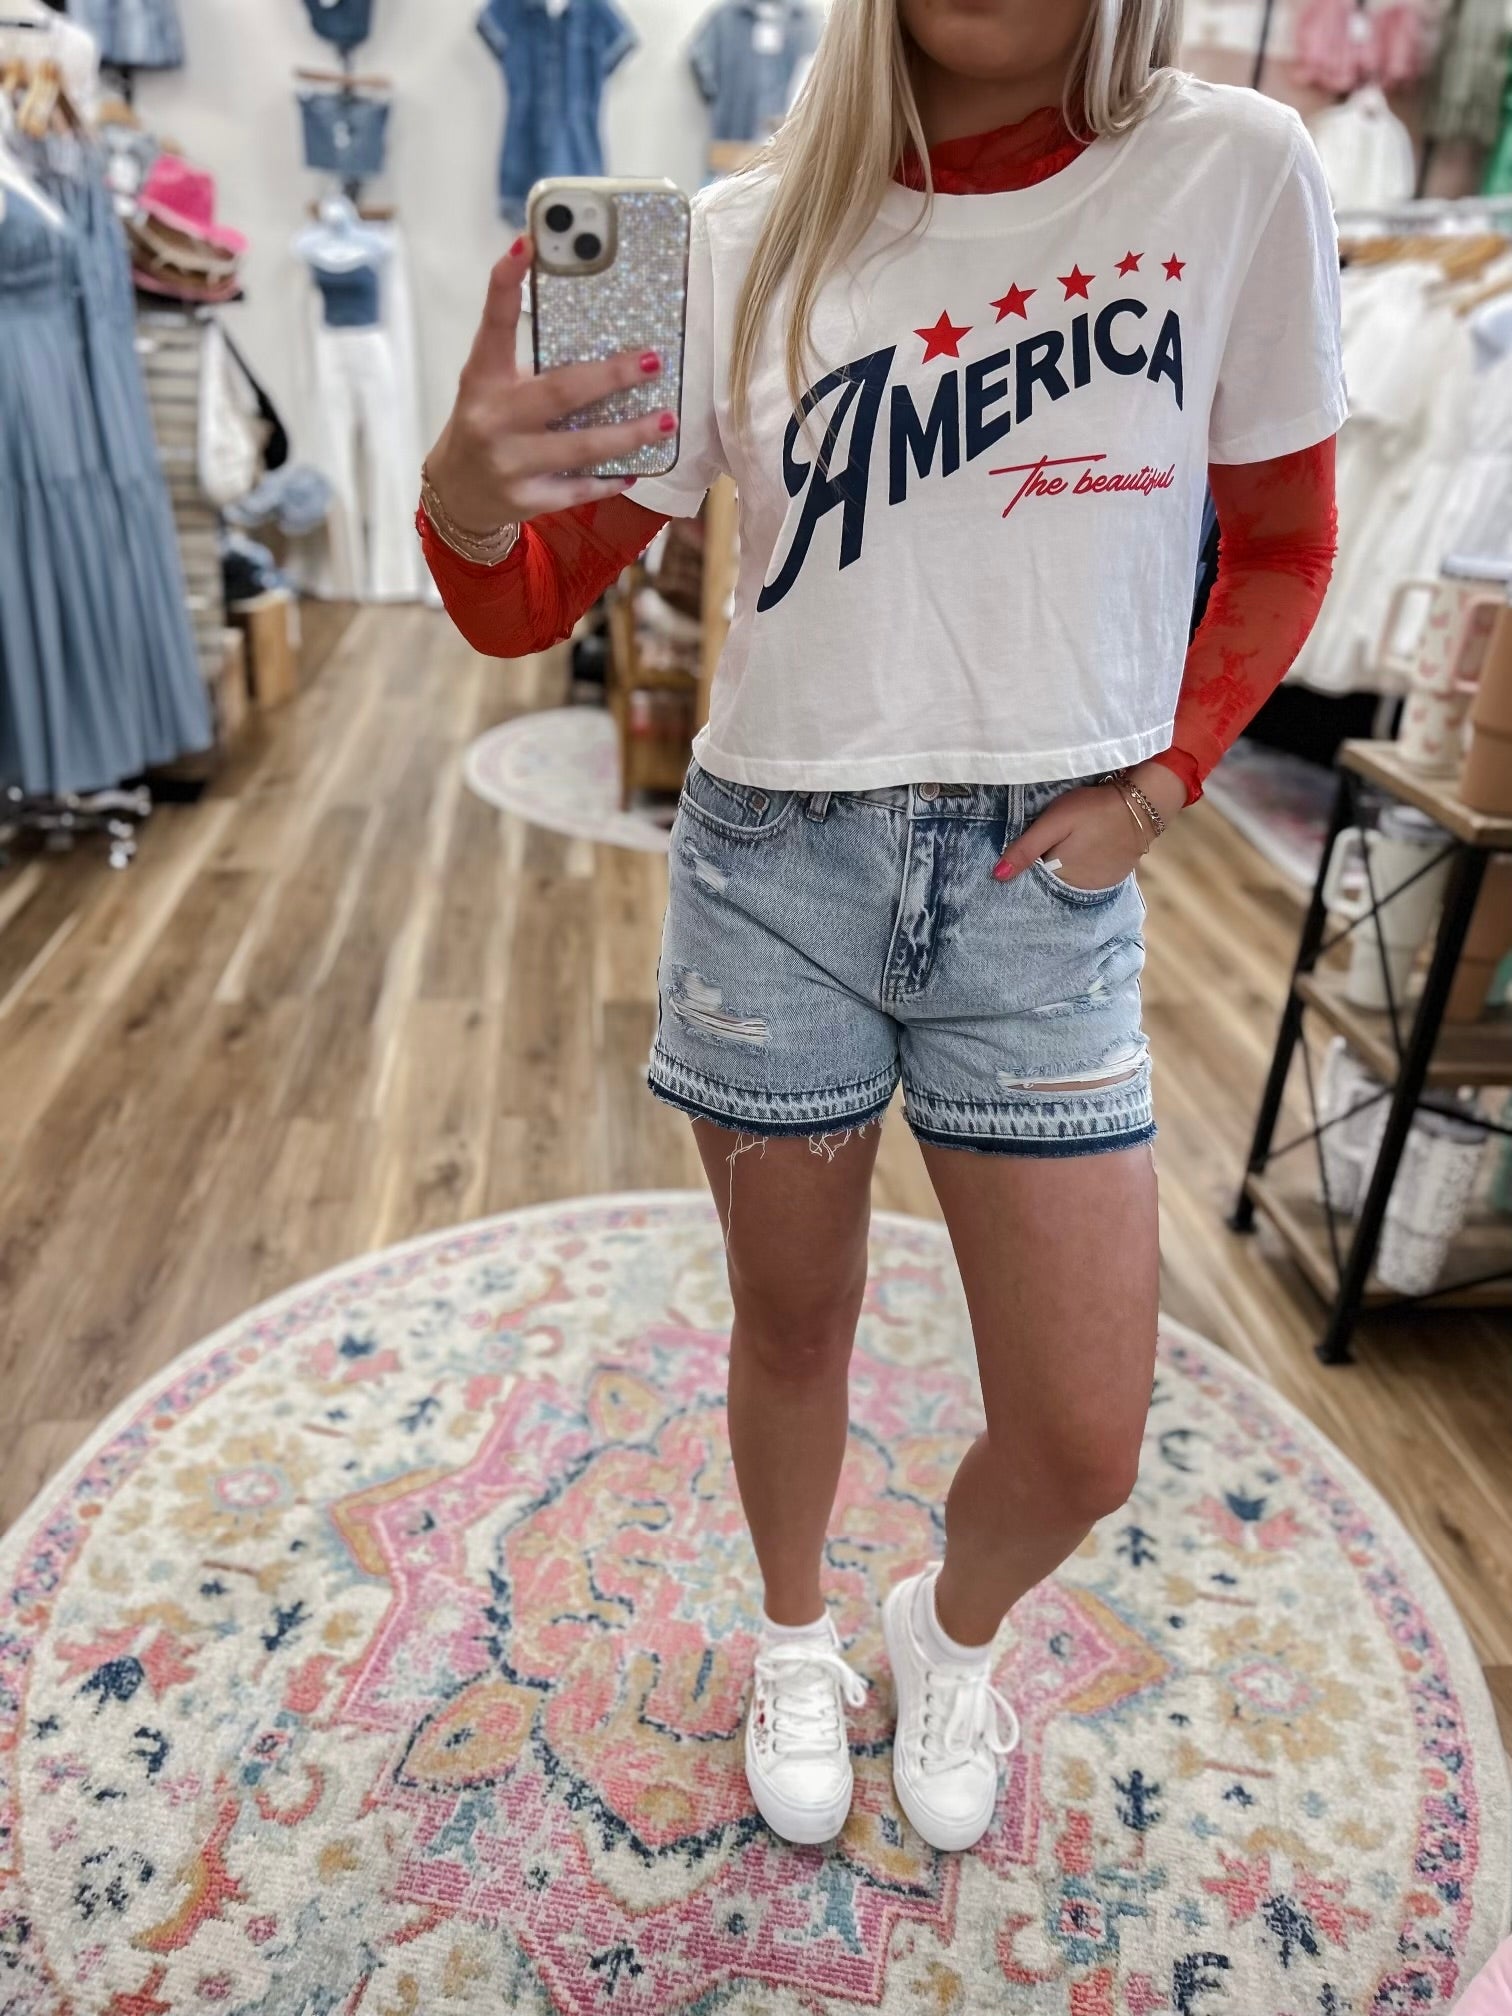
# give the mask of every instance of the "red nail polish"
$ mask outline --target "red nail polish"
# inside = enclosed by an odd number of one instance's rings
[[[1013,864],[1000,861],[993,870],[994,878],[1002,881],[1006,881],[1012,878],[1017,871]]]
[[[522,255],[526,247],[527,241],[526,237],[522,235],[516,239],[510,249],[510,256],[516,258]]]
[[[675,431],[677,427],[677,416],[669,410],[661,413],[659,420],[659,429],[662,434],[669,434]]]
[[[651,349],[642,354],[639,360],[639,368],[646,375],[657,375],[661,369],[661,360],[658,354]]]

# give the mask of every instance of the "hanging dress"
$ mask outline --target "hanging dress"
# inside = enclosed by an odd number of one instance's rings
[[[32,167],[35,181],[66,219],[61,228],[13,191],[0,224],[0,781],[36,795],[101,789],[210,745],[210,711],[191,636],[174,525],[137,364],[129,270],[120,228],[91,153],[68,141],[40,143]]]
[[[126,573],[134,641],[139,647],[140,708],[148,763],[163,763],[208,746],[213,736],[209,706],[190,621],[176,529],[136,347],[135,304],[128,249],[99,157],[71,141],[53,141],[36,179],[74,227],[77,237],[81,311],[96,412],[123,536],[116,555]]]
[[[0,211],[0,783],[38,794],[107,787],[138,766],[142,740],[126,693],[115,675],[112,641],[125,628],[126,612],[114,572],[98,564],[104,467],[77,304],[77,268],[72,234],[52,223],[36,206],[7,186]]]

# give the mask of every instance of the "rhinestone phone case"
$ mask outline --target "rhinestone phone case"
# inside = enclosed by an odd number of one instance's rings
[[[690,213],[687,197],[669,181],[618,181],[595,178],[557,178],[538,184],[531,192],[528,213],[533,235],[548,203],[588,188],[609,199],[616,214],[616,240],[612,262],[601,271],[581,275],[536,269],[532,277],[534,358],[537,373],[565,364],[599,360],[627,350],[655,349],[662,360],[662,371],[654,378],[618,392],[553,425],[565,430],[631,419],[668,409],[681,414]],[[679,436],[675,435],[578,474],[648,476],[665,474],[677,464]]]

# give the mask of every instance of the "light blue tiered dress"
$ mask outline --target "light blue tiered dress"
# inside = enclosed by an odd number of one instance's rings
[[[81,793],[104,788],[209,744],[209,709],[190,634],[174,529],[133,347],[130,281],[118,225],[95,175],[52,173],[44,160],[36,182],[64,217],[60,224],[10,183],[1,185],[0,242],[0,785],[18,785],[29,794]]]

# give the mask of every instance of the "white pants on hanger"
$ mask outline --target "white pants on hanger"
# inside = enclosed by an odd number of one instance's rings
[[[331,591],[340,596],[382,601],[416,599],[423,593],[422,564],[413,524],[418,465],[406,416],[412,409],[412,393],[405,389],[393,337],[387,326],[319,328],[314,341],[315,406],[319,436],[317,463],[336,493],[331,525]]]

